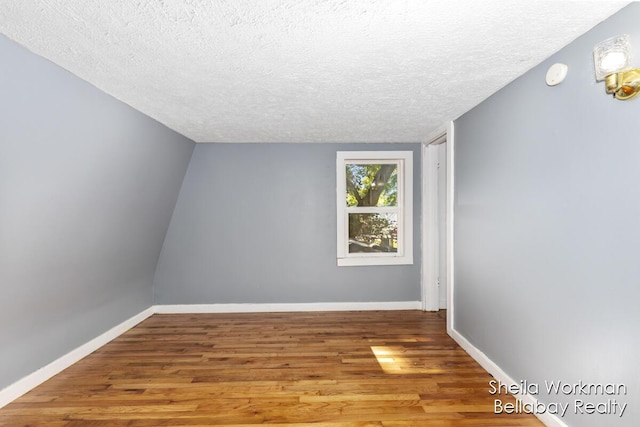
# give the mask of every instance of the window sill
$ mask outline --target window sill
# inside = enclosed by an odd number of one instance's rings
[[[413,257],[405,256],[403,257],[363,257],[341,258],[337,258],[337,266],[365,266],[388,265],[413,265]]]

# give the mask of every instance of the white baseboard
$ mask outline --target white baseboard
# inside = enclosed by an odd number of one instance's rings
[[[400,301],[396,302],[344,302],[322,303],[267,303],[257,304],[195,304],[173,305],[155,305],[153,308],[155,313],[162,314],[199,313],[240,313],[263,312],[290,312],[313,311],[356,311],[379,310],[417,310],[421,309],[422,305],[420,301]]]
[[[401,301],[399,302],[365,302],[343,303],[302,303],[280,304],[197,304],[175,305],[155,305],[134,316],[45,366],[15,382],[0,391],[0,409],[8,404],[80,360],[135,326],[155,313],[162,314],[193,313],[231,313],[254,312],[284,312],[317,311],[400,310],[416,310],[421,309],[421,301]]]
[[[472,344],[455,329],[449,329],[449,334],[466,352],[497,380],[505,384],[511,385],[521,383],[515,381],[481,351]],[[553,414],[543,413],[545,414],[536,414],[536,417],[548,427],[569,427],[560,418]],[[532,394],[525,394],[523,395],[513,395],[518,399],[525,403],[535,405],[537,400]]]
[[[80,360],[141,322],[153,314],[153,308],[151,307],[125,321],[86,343],[64,355],[56,360],[8,386],[0,391],[0,409],[6,405]]]

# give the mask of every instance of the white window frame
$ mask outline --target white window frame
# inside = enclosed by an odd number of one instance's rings
[[[336,156],[337,184],[337,266],[395,265],[413,264],[413,151],[338,151]],[[346,164],[378,164],[381,163],[398,163],[398,206],[393,208],[381,207],[350,207],[346,206]],[[355,212],[370,213],[395,211],[398,215],[398,228],[397,233],[398,251],[394,253],[389,252],[371,253],[349,253],[348,248],[348,215]]]

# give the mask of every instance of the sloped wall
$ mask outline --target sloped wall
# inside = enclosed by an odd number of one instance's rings
[[[4,37],[0,36],[0,229],[0,390],[152,305],[152,282],[158,257],[194,143],[109,96],[46,60],[31,53]]]

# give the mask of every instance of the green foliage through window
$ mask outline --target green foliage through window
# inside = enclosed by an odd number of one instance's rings
[[[348,207],[395,207],[398,203],[398,165],[393,163],[367,164],[347,163],[346,168],[346,203]],[[349,252],[397,252],[397,215],[386,213],[350,213],[348,217]]]
[[[390,164],[346,164],[346,186],[347,190],[346,199],[347,206],[376,206],[380,207],[385,206],[397,206],[398,182],[398,171],[397,164],[394,163]]]

